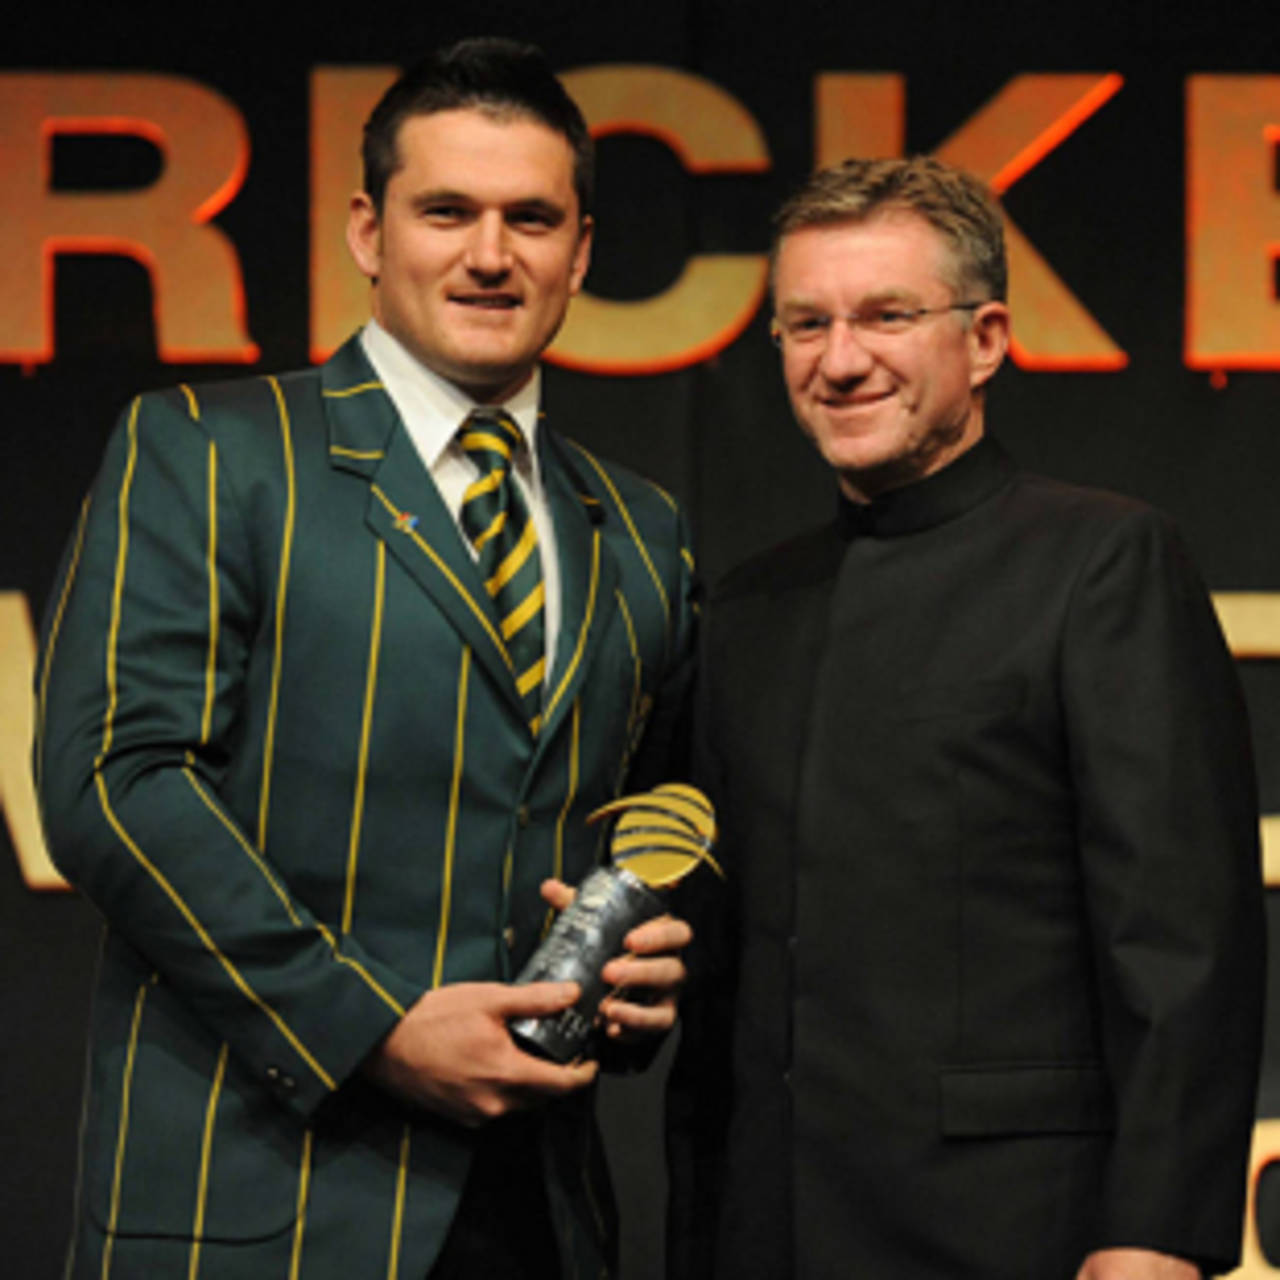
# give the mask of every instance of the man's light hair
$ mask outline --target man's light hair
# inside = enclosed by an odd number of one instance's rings
[[[1001,209],[989,189],[970,174],[929,157],[917,156],[904,159],[850,159],[816,173],[784,203],[775,217],[770,272],[776,264],[779,247],[786,236],[807,227],[863,222],[894,213],[915,214],[937,230],[949,248],[948,282],[958,298],[975,301],[1007,300],[1007,270]]]

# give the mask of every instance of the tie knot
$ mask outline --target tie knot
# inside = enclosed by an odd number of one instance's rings
[[[523,436],[519,426],[509,413],[500,409],[478,409],[469,414],[458,431],[458,439],[462,448],[482,472],[487,473],[499,469],[508,470],[515,455],[523,443]]]

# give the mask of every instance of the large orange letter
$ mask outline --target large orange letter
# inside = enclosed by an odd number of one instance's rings
[[[1280,658],[1280,593],[1244,592],[1214,592],[1212,599],[1222,628],[1232,654],[1238,661]],[[1280,814],[1263,814],[1260,821],[1261,844],[1264,881],[1268,887],[1280,887]]]
[[[33,680],[36,645],[26,598],[21,592],[0,592],[0,802],[23,880],[33,891],[69,888],[50,860],[41,829],[30,764],[33,726]]]
[[[584,372],[611,375],[648,374],[683,368],[707,359],[729,345],[749,323],[764,297],[767,269],[765,254],[700,254],[689,259],[679,278],[667,289],[642,301],[608,301],[583,292],[573,300],[563,327],[547,359]],[[587,68],[562,75],[563,83],[582,109],[595,137],[634,132],[656,138],[671,148],[688,171],[695,173],[762,172],[771,165],[767,145],[756,121],[736,99],[713,83],[691,73],[655,66],[617,66]]]
[[[1270,1264],[1263,1253],[1257,1219],[1257,1194],[1259,1182],[1265,1169],[1280,1159],[1280,1121],[1273,1119],[1264,1119],[1256,1121],[1248,1177],[1248,1194],[1241,1267],[1229,1273],[1230,1280],[1259,1280],[1280,1275],[1280,1271]]]
[[[939,158],[968,170],[987,181],[997,193],[1003,193],[1123,87],[1120,75],[1029,74],[1017,76],[936,151]],[[1113,342],[1017,227],[1006,217],[1006,235],[1010,269],[1010,301],[1015,323],[1010,353],[1020,367],[1045,370],[1116,370],[1127,366],[1127,355]]]
[[[168,362],[253,362],[259,351],[246,332],[244,294],[237,254],[224,234],[208,222],[238,192],[248,168],[249,142],[241,115],[225,98],[187,79],[154,74],[0,73],[0,262],[0,360],[33,365],[54,357],[52,287],[54,257],[60,253],[106,253],[133,257],[148,269],[153,287],[158,356]],[[58,133],[133,135],[151,141],[164,155],[164,171],[153,184],[140,190],[101,192],[50,191],[51,140]]]
[[[1280,135],[1280,75],[1199,76],[1189,77],[1187,95],[1187,277],[1185,364],[1195,369],[1280,369],[1280,304],[1276,299],[1275,266],[1280,250],[1280,196],[1276,189],[1276,153]]]
[[[1120,76],[1042,74],[1017,76],[938,149],[939,158],[972,171],[1001,194],[1059,144],[1121,88]],[[1062,370],[1115,370],[1126,366],[1127,355],[1112,341],[1013,222],[1005,218],[1015,328],[1011,346],[1014,361],[1023,368]],[[815,82],[815,156],[818,167],[833,165],[848,156],[896,156],[902,154],[904,127],[904,82],[899,74],[820,73]]]
[[[820,169],[833,166],[850,157],[871,158],[899,157],[903,152],[905,127],[905,77],[896,73],[850,73],[828,72],[815,76],[814,110],[815,168]]]

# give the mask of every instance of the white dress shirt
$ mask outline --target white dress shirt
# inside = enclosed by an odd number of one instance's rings
[[[464,493],[480,472],[455,438],[459,428],[477,404],[466,393],[418,361],[398,340],[371,318],[361,333],[361,346],[397,410],[424,465],[459,530],[462,542],[474,560],[478,556],[459,521]],[[554,527],[537,456],[537,433],[539,426],[540,369],[535,368],[532,378],[501,407],[515,419],[528,446],[517,450],[512,470],[536,529],[544,584],[544,627],[547,663],[544,684],[550,681],[560,623],[560,577]]]

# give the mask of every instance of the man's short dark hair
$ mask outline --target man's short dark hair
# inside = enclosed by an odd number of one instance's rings
[[[476,108],[498,119],[527,118],[539,122],[564,137],[573,152],[573,179],[581,217],[591,212],[594,178],[594,147],[582,113],[555,76],[540,48],[501,37],[469,38],[435,52],[404,73],[383,95],[364,126],[362,149],[364,189],[381,215],[387,183],[402,163],[396,146],[400,127],[409,118],[450,110]]]

